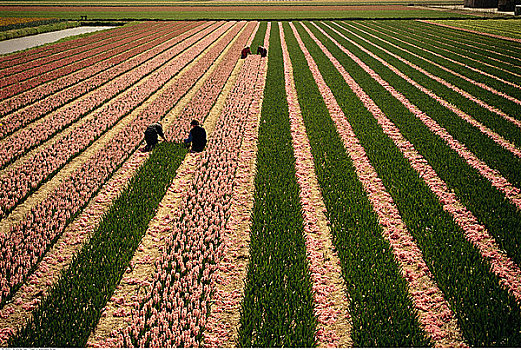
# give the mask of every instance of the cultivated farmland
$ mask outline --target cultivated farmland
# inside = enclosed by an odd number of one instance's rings
[[[224,21],[134,22],[118,28],[0,58],[0,345],[19,347],[190,347],[312,347],[317,346],[446,347],[520,346],[521,340],[521,44],[518,40],[456,28],[456,23],[407,20],[309,21]],[[204,152],[191,153],[183,146],[192,118],[201,121],[209,136]],[[161,120],[167,141],[144,153],[143,132],[148,124]],[[260,44],[269,49],[267,58],[255,54]],[[240,51],[249,45],[254,53],[241,60]]]

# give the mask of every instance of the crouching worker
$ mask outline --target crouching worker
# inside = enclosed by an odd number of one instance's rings
[[[145,132],[145,140],[147,145],[145,146],[144,151],[147,152],[151,151],[153,148],[158,142],[158,136],[162,136],[160,137],[164,140],[166,140],[164,136],[162,127],[160,122],[157,122],[152,124],[148,126]]]
[[[267,53],[267,49],[265,47],[261,46],[260,45],[257,49],[257,54],[261,55],[261,57],[266,57]]]
[[[241,52],[241,59],[245,59],[248,55],[249,54],[251,54],[251,51],[249,46],[245,47]]]
[[[203,151],[205,146],[207,142],[206,137],[206,133],[205,129],[200,126],[197,120],[192,120],[191,124],[191,129],[188,138],[184,140],[184,141],[187,146],[191,143],[191,153],[199,152]]]

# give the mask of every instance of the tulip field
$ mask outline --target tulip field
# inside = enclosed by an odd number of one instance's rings
[[[143,21],[0,57],[0,346],[7,347],[519,347],[521,341],[521,42],[507,34],[517,32],[517,21],[504,21],[493,34],[481,32],[481,27],[436,20],[335,20],[255,21]],[[183,144],[193,119],[199,120],[209,136],[204,152],[192,153]],[[160,120],[166,137],[150,152],[144,152],[144,129]],[[256,54],[260,44],[268,49],[267,58]],[[253,53],[241,60],[240,52],[248,45]]]

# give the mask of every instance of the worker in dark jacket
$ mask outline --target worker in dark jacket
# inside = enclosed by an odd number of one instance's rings
[[[205,129],[200,126],[197,120],[192,120],[191,124],[191,129],[188,138],[184,140],[185,144],[191,144],[191,153],[199,152],[203,151],[205,146],[207,142]]]
[[[261,55],[261,57],[266,57],[267,53],[267,49],[265,47],[261,46],[259,46],[257,50],[257,54]]]
[[[162,127],[160,122],[157,122],[152,124],[148,126],[145,132],[145,140],[147,144],[144,149],[145,152],[151,151],[154,146],[158,143],[158,136],[160,136],[165,140]]]
[[[241,52],[241,58],[244,59],[246,58],[248,54],[251,54],[251,51],[249,46],[245,47]]]

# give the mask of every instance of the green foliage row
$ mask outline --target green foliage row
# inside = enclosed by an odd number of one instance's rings
[[[264,40],[266,33],[267,27],[267,23],[269,23],[265,21],[261,21],[259,27],[250,47],[253,54],[256,54],[258,46],[263,46],[264,44]]]
[[[255,184],[255,197],[250,238],[250,258],[246,280],[244,298],[242,306],[238,342],[239,347],[315,347],[316,319],[314,315],[312,286],[308,266],[303,226],[302,208],[299,201],[299,189],[295,174],[295,161],[290,132],[288,109],[285,90],[282,53],[277,23],[272,23],[267,77],[262,108],[259,134]]]
[[[450,215],[443,210],[443,206],[389,138],[384,133],[370,113],[354,113],[353,101],[358,100],[350,91],[346,91],[345,81],[326,58],[316,58],[327,82],[354,129],[369,158],[397,206],[406,225],[422,251],[426,262],[456,315],[464,336],[470,346],[517,346],[521,341],[521,313],[514,297],[501,287],[497,276],[491,273],[489,264],[485,262],[475,247],[465,239],[462,231],[455,223]],[[315,28],[311,28],[315,34],[341,63],[350,74],[379,106],[402,130],[406,137],[414,137],[413,127],[406,124],[412,120],[410,113],[404,110],[400,103],[351,60],[335,45]],[[416,138],[412,140],[416,148],[424,150],[434,146],[428,133],[423,132],[423,138]],[[428,160],[434,167],[443,166],[447,160],[438,158],[439,154],[429,153]],[[441,147],[443,156],[450,156],[450,152]],[[330,33],[336,40],[342,41],[336,34]]]
[[[482,176],[454,151],[440,138],[431,133],[427,127],[410,113],[398,102],[393,101],[393,107],[390,102],[385,105],[390,108],[388,115],[402,131],[407,139],[412,142],[434,168],[437,173],[455,192],[465,206],[473,212],[495,238],[500,245],[518,265],[521,261],[521,214],[515,205],[509,202],[505,197],[504,193],[493,187],[490,181]],[[457,139],[469,142],[468,146],[471,151],[478,151],[477,156],[483,156],[483,160],[490,161],[516,185],[521,185],[521,161],[515,156],[496,144],[485,135],[447,110],[438,103],[393,73],[388,68],[343,39],[342,44],[366,63],[397,90],[403,94],[413,103],[429,116],[438,121],[442,126],[447,127],[448,132]],[[436,90],[434,84],[424,77],[418,76],[416,81],[419,81],[430,90]],[[395,64],[406,74],[412,73],[408,68],[389,58],[388,62]],[[475,114],[483,112],[476,108]]]
[[[408,284],[403,278],[389,243],[382,237],[382,229],[365,191],[355,172],[352,162],[346,151],[305,59],[291,30],[285,23],[285,34],[293,66],[295,82],[303,117],[315,164],[315,169],[325,204],[334,244],[339,256],[350,302],[350,311],[352,319],[352,338],[354,347],[425,347],[431,345],[420,326],[418,319],[408,292]],[[298,25],[299,34],[316,55],[319,46],[313,46],[311,39],[302,27]],[[350,113],[363,112],[351,109]]]
[[[89,336],[99,320],[103,308],[113,293],[148,227],[150,221],[153,217],[159,204],[172,180],[187,151],[182,145],[173,143],[161,143],[154,149],[149,158],[134,176],[125,190],[115,201],[109,211],[105,216],[89,241],[74,258],[70,266],[62,274],[59,280],[51,289],[38,308],[33,314],[33,318],[10,342],[10,346],[19,347],[85,347]]]
[[[514,38],[521,38],[521,22],[517,19],[506,19],[494,20],[491,19],[487,20],[475,20],[471,21],[467,20],[458,20],[442,21],[442,23],[454,26],[483,32],[498,35]]]

